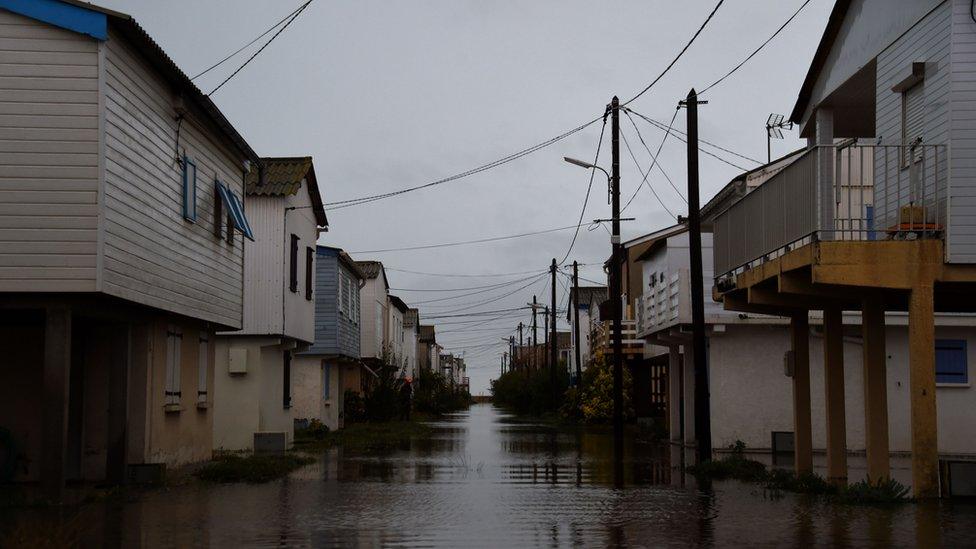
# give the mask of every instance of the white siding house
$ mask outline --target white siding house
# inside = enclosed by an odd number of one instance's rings
[[[0,373],[0,426],[10,431],[29,465],[17,479],[40,480],[51,497],[59,499],[65,480],[122,481],[130,465],[178,465],[210,458],[212,448],[214,331],[241,328],[244,238],[253,236],[244,213],[242,181],[246,173],[260,174],[261,160],[214,105],[130,16],[71,0],[0,1],[0,277],[0,354],[8,359]]]
[[[360,290],[361,312],[361,358],[378,360],[384,357],[384,349],[388,351],[390,342],[388,334],[388,296],[389,286],[382,263],[375,261],[357,261],[356,264],[365,276],[365,284]]]
[[[316,242],[319,232],[328,226],[311,157],[292,158],[264,158],[263,178],[249,177],[246,188],[252,228],[255,232],[255,241],[245,243],[244,307],[244,325],[240,331],[219,333],[216,352],[217,362],[214,415],[214,449],[243,450],[253,448],[256,436],[274,438],[287,446],[293,436],[292,389],[292,367],[295,354],[311,345],[315,338],[315,274]]]

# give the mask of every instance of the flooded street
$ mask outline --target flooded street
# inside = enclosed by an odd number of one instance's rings
[[[191,485],[149,491],[126,498],[112,498],[57,515],[53,510],[4,510],[2,527],[39,529],[86,546],[155,547],[405,546],[410,547],[659,546],[663,545],[852,546],[971,545],[976,508],[968,505],[899,506],[891,509],[827,505],[788,494],[766,495],[759,487],[724,481],[705,491],[670,467],[668,451],[646,443],[628,446],[623,489],[615,489],[609,430],[570,431],[519,422],[485,403],[433,424],[434,435],[379,454],[358,455],[338,449],[328,450],[322,459],[282,480],[260,485]]]

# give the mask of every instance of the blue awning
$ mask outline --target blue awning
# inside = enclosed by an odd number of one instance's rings
[[[241,233],[245,237],[254,241],[253,233],[245,214],[243,204],[239,197],[225,185],[219,181],[215,181],[216,187],[225,207],[232,218],[235,226]]]

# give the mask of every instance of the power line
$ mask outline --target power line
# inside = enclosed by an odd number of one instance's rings
[[[422,320],[431,320],[445,318],[469,317],[512,312],[526,310],[529,307],[522,306],[513,308],[503,309],[488,311],[481,311],[463,314],[452,314],[440,313],[429,315],[421,315]]]
[[[363,254],[430,249],[482,243],[492,242],[545,234],[577,228],[574,224],[569,226],[561,227],[511,235],[472,240],[416,246],[396,248],[382,249],[348,252],[351,254]]]
[[[662,207],[672,218],[677,219],[676,215],[670,210],[650,184],[647,180],[650,170],[645,174],[634,154],[624,133],[621,130],[620,135],[636,167],[643,177],[642,183],[647,185],[648,188],[652,193]]]
[[[602,115],[554,137],[532,146],[478,167],[432,182],[391,192],[326,203],[327,210],[331,210],[360,205],[439,185],[470,176],[507,163],[547,147],[580,131],[602,119]],[[649,84],[637,94],[630,99],[620,105],[625,106],[643,95],[655,85],[669,72],[706,27],[724,1],[720,0],[691,38],[662,72]]]
[[[401,292],[405,291],[418,292],[452,292],[474,290],[489,288],[496,288],[520,281],[518,280],[514,280],[495,284],[478,286],[463,288],[437,288],[433,289],[429,288],[390,288],[391,291]],[[543,271],[537,271],[534,273],[543,274]],[[519,280],[527,280],[527,278]]]
[[[449,306],[460,306],[463,308],[447,312],[462,312],[466,310],[490,303],[496,302],[510,296],[535,284],[538,283],[540,277],[549,278],[544,276],[545,272],[543,274],[533,278],[529,283],[516,289],[509,293],[478,302],[459,304],[452,304]]]
[[[626,204],[621,210],[621,212],[626,210],[639,192],[643,184],[649,176],[653,168],[657,166],[660,171],[671,186],[687,205],[687,199],[674,184],[666,172],[660,164],[659,160],[661,152],[670,132],[666,132],[659,145],[656,153],[651,153],[632,118],[626,109],[625,112],[633,125],[638,136],[645,148],[652,157],[652,164],[644,178],[641,185],[638,186]],[[679,111],[676,108],[668,127],[672,127]]]
[[[312,2],[314,0],[307,0],[307,2],[301,6],[273,36],[239,67],[210,92],[207,95],[208,97],[214,94],[239,73],[252,61],[261,53],[285,30],[291,25]]]
[[[582,224],[590,195],[595,175],[597,168],[591,168],[589,182],[578,222],[570,245],[565,255],[559,263],[561,265],[565,263],[572,251],[579,234],[579,230]],[[605,112],[597,147],[593,163],[594,166],[598,164],[601,149],[606,125],[607,117],[610,112],[609,107]]]
[[[386,271],[392,271],[408,273],[412,274],[436,277],[459,278],[481,278],[496,277],[511,276],[540,273],[541,271],[536,270],[532,271],[525,271],[506,273],[476,274],[462,274],[436,273],[416,271],[409,270],[385,266]]]
[[[243,46],[201,72],[190,78],[191,81],[196,79],[208,73],[232,58],[249,47],[281,25],[290,18],[300,11],[309,2],[307,2],[291,12],[272,26]]]
[[[643,95],[648,91],[664,77],[690,47],[707,25],[724,2],[724,0],[719,0],[708,16],[691,38],[679,52],[677,55],[661,73],[646,87],[636,95],[630,99],[620,104],[621,107],[627,105]]]
[[[730,76],[738,70],[767,45],[797,17],[798,14],[809,4],[810,0],[806,0],[794,13],[791,17],[786,20],[778,29],[757,48],[751,53],[741,62],[723,76],[699,92],[698,95],[700,96]]]
[[[425,184],[392,192],[327,203],[324,204],[327,210],[334,210],[363,204],[443,184],[467,177],[505,164],[547,147],[572,135],[601,120],[601,116],[537,144],[496,160],[457,174]]]
[[[411,305],[417,305],[433,303],[447,301],[489,292],[529,280],[533,280],[545,275],[547,273],[541,273],[534,276],[507,282],[501,285],[497,285],[490,288],[475,291],[463,294],[428,300],[418,301],[414,301]],[[455,306],[458,304],[452,304],[449,306]]]
[[[699,141],[717,149],[748,161],[760,164],[765,164],[764,162],[747,156],[703,139],[699,138]],[[660,129],[664,129],[665,125],[659,121],[650,118],[636,111],[629,109],[626,110],[636,115]],[[669,124],[672,133],[675,133],[684,136],[688,135],[686,133],[675,128],[673,128],[673,124]],[[708,153],[699,147],[702,152]]]

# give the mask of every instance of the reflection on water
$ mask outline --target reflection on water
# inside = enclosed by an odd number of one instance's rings
[[[282,480],[262,485],[189,486],[145,492],[123,501],[113,500],[61,511],[37,509],[0,512],[0,528],[39,529],[90,546],[144,547],[239,546],[429,546],[452,547],[567,546],[752,545],[811,546],[970,545],[976,507],[956,504],[907,505],[887,509],[827,505],[794,495],[771,495],[754,486],[729,481],[701,487],[681,473],[682,455],[669,447],[628,441],[622,468],[615,468],[609,429],[558,430],[544,425],[517,422],[488,405],[476,405],[466,412],[432,424],[435,432],[430,439],[414,440],[380,454],[362,455],[335,449],[325,452],[319,461]],[[624,488],[614,488],[616,475],[622,475]]]

